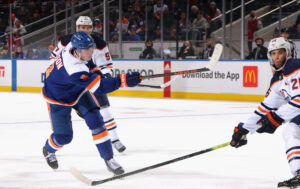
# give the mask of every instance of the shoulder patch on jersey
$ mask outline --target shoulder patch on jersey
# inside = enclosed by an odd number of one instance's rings
[[[62,36],[60,39],[61,43],[63,46],[67,46],[67,45],[71,40],[72,34],[67,34],[69,35]]]
[[[105,41],[102,39],[100,35],[94,32],[92,33],[91,34],[92,38],[93,38],[96,45],[97,50],[98,49],[102,49],[107,45]]]
[[[300,59],[289,59],[286,64],[284,68],[284,72],[283,73],[284,77],[287,77],[294,73],[294,72],[299,71],[300,71]]]
[[[80,79],[85,80],[89,78],[89,76],[84,74],[82,75],[81,75]]]

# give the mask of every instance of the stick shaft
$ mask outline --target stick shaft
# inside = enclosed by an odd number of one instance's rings
[[[157,168],[163,166],[180,161],[186,159],[202,154],[215,150],[228,146],[231,143],[227,142],[207,149],[196,152],[183,156],[167,161],[150,166],[133,171],[120,175],[109,178],[102,180],[96,181],[92,181],[92,185],[98,185],[106,182],[111,181],[125,177],[143,172],[149,170]]]

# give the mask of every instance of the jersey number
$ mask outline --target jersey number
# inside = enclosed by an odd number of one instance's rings
[[[292,90],[297,90],[299,88],[300,78],[297,79],[295,78],[291,80],[292,84]]]
[[[109,52],[106,52],[105,55],[107,61],[111,60],[110,59],[110,55]]]

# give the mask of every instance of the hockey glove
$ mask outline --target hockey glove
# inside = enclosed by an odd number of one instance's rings
[[[247,140],[246,136],[249,132],[249,131],[243,128],[243,124],[245,123],[239,123],[237,127],[234,128],[234,134],[232,135],[232,139],[230,143],[231,146],[234,147],[238,148],[239,147],[247,144]]]
[[[112,77],[112,73],[113,73],[112,69],[104,66],[100,68],[101,70],[101,76],[104,78],[108,78]]]
[[[278,116],[275,112],[268,112],[267,114],[260,119],[257,123],[257,124],[261,126],[258,130],[257,128],[257,132],[260,133],[266,132],[267,133],[273,134],[278,127],[284,122],[284,120]]]
[[[121,88],[126,87],[134,87],[138,85],[141,81],[141,79],[139,79],[140,73],[138,72],[131,72],[133,73],[121,74],[120,77],[121,82],[120,86]]]

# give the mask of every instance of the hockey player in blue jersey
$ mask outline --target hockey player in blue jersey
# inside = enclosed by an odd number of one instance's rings
[[[246,144],[247,144],[247,140],[246,135],[249,133],[274,133],[276,129],[284,123],[286,123],[285,127],[283,127],[283,137],[285,144],[287,160],[290,167],[291,173],[295,176],[288,180],[278,183],[278,188],[300,188],[300,59],[291,59],[291,54],[290,45],[288,41],[282,37],[271,39],[268,49],[268,57],[271,64],[275,71],[275,72],[271,80],[270,86],[263,102],[258,107],[245,123],[239,123],[237,127],[235,127],[230,145],[237,148]]]
[[[94,40],[96,47],[94,50],[92,59],[89,63],[90,72],[99,73],[103,77],[107,78],[108,77],[112,77],[112,61],[108,47],[105,41],[101,38],[99,34],[92,31],[93,24],[91,19],[87,16],[80,16],[76,22],[76,31],[83,31],[91,35]],[[121,142],[117,133],[117,125],[113,115],[112,114],[110,108],[110,104],[108,98],[106,94],[102,95],[95,95],[95,96],[101,106],[100,111],[105,123],[105,125],[109,133],[113,145],[117,151],[122,152],[126,149],[125,145]],[[51,58],[53,59],[62,52],[70,41],[72,34],[62,36],[56,47],[51,54]],[[75,112],[81,117],[83,116],[77,111]]]
[[[90,130],[96,146],[101,156],[104,160],[109,171],[117,175],[125,173],[123,168],[114,160],[111,141],[106,128],[102,117],[99,111],[100,106],[94,95],[100,96],[118,89],[120,87],[135,87],[140,81],[138,72],[134,72],[129,74],[122,74],[116,77],[106,78],[101,78],[100,74],[91,73],[88,66],[88,62],[92,57],[94,46],[94,41],[91,36],[84,32],[77,32],[72,36],[71,41],[62,52],[61,54],[57,56],[53,64],[46,70],[46,77],[42,93],[47,102],[51,122],[53,131],[43,148],[43,153],[49,166],[54,169],[58,169],[58,163],[56,157],[55,152],[60,149],[65,145],[71,142],[73,135],[71,116],[71,112],[72,108],[80,112]]]

